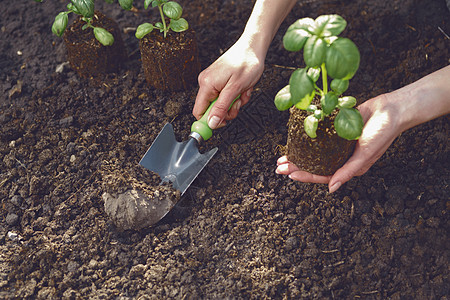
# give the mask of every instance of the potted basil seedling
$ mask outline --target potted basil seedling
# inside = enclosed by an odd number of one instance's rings
[[[343,96],[349,85],[349,81],[355,74],[360,64],[360,54],[358,48],[350,39],[338,36],[345,28],[347,23],[340,15],[322,15],[314,20],[310,18],[302,18],[293,23],[287,30],[283,38],[283,44],[286,50],[296,52],[303,51],[304,68],[298,68],[290,76],[289,84],[278,92],[274,101],[278,111],[290,109],[290,116],[288,124],[288,135],[286,149],[286,154],[289,160],[303,170],[320,175],[330,175],[343,165],[353,152],[356,141],[361,135],[363,126],[363,119],[358,110],[354,108],[357,102],[353,96]]]
[[[197,77],[200,71],[200,66],[198,58],[198,48],[195,33],[189,26],[187,21],[182,16],[183,11],[181,5],[174,1],[160,0],[144,0],[144,9],[151,7],[157,9],[161,19],[155,23],[144,23],[138,26],[135,35],[140,40],[139,44],[143,67],[146,79],[149,85],[161,90],[177,91],[186,89],[197,84]],[[121,0],[119,2],[123,9],[131,9],[134,0]]]
[[[67,11],[60,12],[55,18],[52,27],[52,32],[59,37],[63,36],[67,52],[69,62],[73,69],[82,77],[96,77],[111,72],[116,71],[120,63],[124,61],[127,56],[117,23],[99,12],[94,10],[94,0],[72,0],[67,5]],[[69,14],[78,14],[78,18],[68,28]],[[110,3],[114,0],[105,0],[106,2]],[[42,0],[34,0],[38,2],[42,2]]]

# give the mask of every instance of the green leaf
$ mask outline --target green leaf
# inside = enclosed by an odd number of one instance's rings
[[[304,47],[304,54],[303,52],[304,60],[305,62],[308,67],[317,67],[321,66],[325,59],[327,48],[327,44],[320,38],[316,36],[311,36],[307,41]]]
[[[327,115],[331,114],[336,107],[338,103],[338,98],[333,92],[329,92],[321,98],[321,103],[322,109],[325,115]]]
[[[153,7],[157,7],[157,6],[161,5],[161,1],[157,0],[155,0],[151,2],[151,6]]]
[[[349,84],[349,80],[333,79],[331,82],[330,86],[332,90],[336,92],[339,95],[343,94],[348,88]]]
[[[280,111],[284,111],[288,109],[293,106],[293,102],[291,100],[290,87],[291,86],[287,85],[278,92],[275,97],[274,101],[276,108]]]
[[[144,3],[144,8],[147,9],[148,9],[148,6],[154,1],[150,0],[145,0]]]
[[[56,35],[60,37],[62,36],[68,24],[68,17],[67,12],[60,12],[55,18],[55,19],[52,26],[52,32]]]
[[[317,109],[317,110],[314,111],[314,117],[320,121],[321,120],[324,118],[324,114],[322,110]]]
[[[354,140],[358,139],[361,135],[364,124],[363,119],[360,113],[357,109],[353,108],[342,108],[339,112],[335,119],[334,124],[336,131],[339,136],[348,140]]]
[[[75,6],[78,12],[85,17],[89,18],[93,17],[94,13],[94,0],[71,0],[72,2]]]
[[[133,6],[133,0],[119,0],[119,4],[122,8],[126,10],[130,10]]]
[[[171,19],[177,20],[181,17],[182,13],[182,7],[177,2],[171,1],[166,3],[165,3],[163,7],[163,11],[166,16]]]
[[[114,3],[115,0],[103,0],[106,2],[110,4]]]
[[[114,43],[114,39],[113,35],[103,28],[98,27],[94,27],[93,31],[96,38],[103,46],[110,46]]]
[[[346,96],[338,99],[338,107],[341,108],[350,108],[354,107],[357,103],[357,99],[351,96]]]
[[[189,27],[188,22],[183,18],[179,18],[178,20],[172,19],[171,20],[169,26],[173,31],[177,32],[181,32],[187,30]]]
[[[315,24],[314,33],[321,37],[336,36],[340,34],[346,27],[347,23],[341,16],[335,14],[333,15],[321,15],[315,19]]]
[[[136,38],[141,39],[146,35],[151,32],[153,31],[154,27],[152,24],[148,23],[144,23],[138,26],[135,34]]]
[[[314,115],[310,115],[304,119],[304,128],[307,135],[312,138],[316,138],[317,136],[316,132],[318,127],[318,120]]]
[[[346,38],[337,38],[328,48],[326,54],[325,65],[329,76],[336,79],[348,80],[352,78],[356,72],[359,66],[360,60],[360,54],[358,49],[354,43],[350,40]]]
[[[160,29],[162,31],[164,28],[162,23],[160,22],[156,22],[158,23],[155,23],[154,27]]]
[[[300,51],[304,46],[306,42],[311,35],[310,30],[309,32],[310,27],[314,24],[314,20],[310,18],[304,18],[298,20],[291,25],[289,27],[283,37],[283,44],[285,49],[289,51],[294,51],[292,52]]]
[[[309,68],[307,72],[307,74],[315,83],[319,79],[321,72],[321,68],[319,67],[317,68]]]
[[[71,12],[75,13],[76,14],[81,15],[81,14],[73,4],[74,3],[68,3],[67,5],[67,9]]]
[[[312,104],[310,104],[306,109],[306,111],[310,112],[314,112],[318,109],[316,105]]]
[[[291,76],[289,82],[290,88],[290,92],[292,96],[292,101],[296,106],[297,108],[302,109],[306,109],[310,104],[315,94],[314,82],[307,74],[306,69],[302,68],[294,71]]]

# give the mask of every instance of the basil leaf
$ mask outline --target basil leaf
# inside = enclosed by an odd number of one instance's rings
[[[337,38],[328,48],[326,54],[325,65],[329,76],[336,79],[348,80],[352,78],[356,72],[359,66],[360,60],[360,54],[358,49],[354,43],[350,40],[346,38]]]
[[[165,3],[163,7],[163,11],[166,16],[171,19],[177,20],[181,17],[182,13],[182,8],[177,2],[171,1],[166,3]]]
[[[93,17],[94,13],[94,0],[71,0],[72,2],[75,6],[78,12],[85,17],[89,18]]]
[[[340,34],[345,28],[347,24],[347,22],[340,16],[335,14],[333,15],[322,15],[316,18],[315,21],[315,25],[316,25],[314,33],[320,36],[321,37],[336,36]]]
[[[188,22],[183,18],[179,18],[178,20],[172,19],[171,20],[169,26],[169,28],[176,32],[181,32],[187,30],[189,27]]]
[[[340,95],[344,93],[348,88],[349,84],[349,80],[333,79],[331,82],[330,86],[333,91]]]
[[[93,31],[96,38],[103,46],[110,46],[114,43],[114,39],[113,35],[103,28],[98,27],[94,27]]]
[[[336,107],[338,103],[338,98],[333,92],[329,92],[321,98],[321,103],[322,109],[325,115],[327,115],[331,114]]]
[[[55,19],[52,26],[52,32],[56,35],[60,37],[62,36],[68,24],[68,16],[66,12],[60,12],[55,18]]]
[[[338,101],[338,107],[341,108],[350,108],[354,107],[357,103],[357,99],[351,96],[344,96],[346,97],[339,98]]]
[[[312,138],[316,138],[317,136],[316,132],[318,127],[318,120],[314,115],[310,115],[304,119],[304,128],[307,135]]]
[[[313,36],[309,38],[305,44],[304,49],[304,60],[306,65],[313,68],[321,66],[325,59],[327,47],[326,43],[320,38],[316,36]]]
[[[339,112],[335,119],[334,124],[336,131],[339,136],[348,140],[354,140],[358,139],[361,135],[364,124],[362,117],[358,110],[354,108],[342,108]]]
[[[126,10],[130,10],[132,8],[133,4],[133,0],[119,0],[119,4],[122,8]]]
[[[291,76],[289,82],[290,88],[290,92],[292,96],[292,101],[297,108],[306,110],[310,104],[315,94],[314,82],[307,74],[306,69],[302,68],[294,71]]]
[[[284,111],[288,109],[293,106],[293,102],[291,100],[290,87],[291,86],[287,85],[278,92],[275,97],[274,101],[276,108],[280,111]]]
[[[152,32],[154,27],[152,24],[148,23],[143,23],[137,27],[136,32],[135,34],[136,38],[141,39],[146,35],[151,32]]]

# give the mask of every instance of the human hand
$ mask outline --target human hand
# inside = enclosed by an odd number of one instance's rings
[[[366,101],[358,107],[365,123],[361,136],[358,140],[353,154],[347,162],[331,176],[322,176],[309,173],[301,170],[284,156],[278,159],[276,173],[278,174],[287,175],[292,179],[297,181],[328,184],[330,193],[334,192],[343,184],[355,176],[360,176],[367,172],[372,165],[382,156],[393,141],[402,131],[400,125],[396,116],[398,111],[396,105],[396,101],[392,101],[392,94],[384,94]]]
[[[234,119],[237,115],[240,108],[248,102],[254,86],[262,75],[264,68],[264,55],[258,54],[257,49],[252,48],[248,41],[243,39],[237,41],[234,45],[205,70],[201,72],[198,79],[200,85],[193,110],[193,115],[199,120],[203,114],[214,99],[218,98],[210,112],[208,119],[208,125],[212,129],[224,126],[227,120]],[[233,101],[238,95],[242,96],[230,107]]]

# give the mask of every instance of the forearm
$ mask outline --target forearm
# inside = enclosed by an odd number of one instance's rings
[[[393,97],[398,114],[400,133],[412,127],[450,113],[450,65],[426,76],[415,82],[395,91],[389,94]]]
[[[257,0],[245,28],[240,40],[249,44],[254,50],[260,59],[264,59],[271,42],[281,24],[297,1],[295,0]]]

